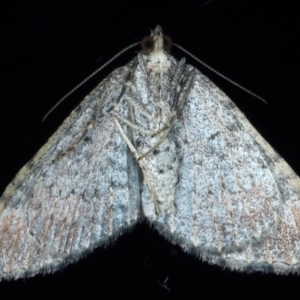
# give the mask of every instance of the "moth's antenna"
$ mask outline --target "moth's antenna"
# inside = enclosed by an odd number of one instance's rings
[[[267,101],[263,98],[244,87],[227,77],[210,66],[204,62],[188,51],[179,45],[174,43],[172,44],[187,54],[201,64],[207,68],[232,84],[236,86],[242,90],[255,97],[263,102],[267,104]]]
[[[94,76],[100,71],[114,60],[123,53],[137,45],[141,43],[140,42],[136,42],[136,43],[130,45],[119,52],[110,59],[96,70],[76,86],[69,92],[64,96],[47,112],[42,121],[46,121],[45,120],[52,112],[55,108],[59,105],[69,96],[86,82]]]

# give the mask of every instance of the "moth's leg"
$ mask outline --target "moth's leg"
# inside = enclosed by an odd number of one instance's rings
[[[156,132],[152,134],[152,138],[159,134],[165,131],[164,135],[161,138],[155,145],[146,152],[139,157],[139,161],[143,158],[150,154],[152,152],[164,142],[172,128],[177,121],[181,114],[190,92],[194,79],[194,74],[190,75],[192,76],[183,76],[180,81],[180,85],[177,87],[177,91],[174,95],[174,99],[173,104],[175,103],[174,107],[172,108],[171,113],[172,116],[170,120],[167,125],[166,125]]]
[[[158,142],[146,152],[141,155],[138,159],[138,161],[139,161],[147,156],[157,148],[164,142],[172,128],[175,123],[176,123],[177,119],[178,118],[174,118],[171,124],[166,129],[164,134]]]
[[[95,117],[87,124],[86,128],[79,139],[78,140],[72,147],[63,153],[57,156],[52,162],[54,163],[56,162],[76,149],[80,144],[87,134],[88,132],[91,128],[95,129],[94,122],[95,124],[96,117]],[[113,119],[118,118],[132,128],[146,133],[151,135],[150,131],[147,130],[130,121],[117,112],[115,111],[111,111],[110,113],[106,113],[100,116],[99,118],[101,118],[108,114],[112,115],[115,118]],[[126,134],[123,130],[123,132],[126,137]],[[125,137],[122,134],[123,138]]]
[[[132,116],[129,121],[129,119],[118,112],[119,105],[123,99],[128,102],[128,106],[132,106],[144,115],[149,118],[153,117],[151,113],[144,106],[141,101],[139,101],[136,89],[133,81],[134,79],[134,74],[136,70],[138,63],[138,59],[135,59],[132,66],[129,70],[125,77],[124,83],[121,83],[114,78],[111,79],[117,84],[121,85],[122,89],[120,94],[117,100],[111,108],[106,111],[103,115],[110,114],[118,118],[118,120],[126,124],[132,128],[146,133],[151,135],[150,131],[138,125],[132,121]],[[126,92],[129,90],[130,96]]]
[[[139,160],[140,154],[139,152],[134,146],[127,136],[122,127],[117,119],[118,118],[113,117],[115,123],[122,137],[125,141],[130,150],[139,163],[139,165],[141,168],[144,176],[144,180],[145,180],[148,186],[154,202],[155,212],[156,214],[158,211],[158,205],[157,200],[158,198],[153,185],[149,179],[148,177],[147,170],[147,169],[144,162]]]
[[[112,115],[122,122],[126,124],[130,127],[134,129],[148,134],[151,135],[151,132],[148,130],[144,128],[129,120],[123,116],[119,113],[115,111],[112,111],[110,114]]]
[[[185,58],[181,59],[176,68],[175,73],[172,80],[171,84],[170,93],[170,97],[173,99],[172,104],[171,110],[173,111],[177,106],[182,88],[183,81],[185,68]]]
[[[99,116],[100,118],[109,113],[117,109],[120,104],[122,99],[124,99],[124,96],[127,90],[130,85],[128,83],[133,81],[133,76],[138,64],[138,60],[136,59],[135,59],[132,64],[132,66],[124,77],[125,77],[124,84],[119,83],[116,79],[112,78],[111,80],[122,86],[122,89],[118,97],[117,101],[115,101],[115,104],[114,102],[111,108],[110,108],[105,112],[101,115]]]
[[[129,81],[124,84],[120,83],[114,79],[113,79],[116,83],[120,85],[127,90],[129,87],[130,93],[130,97],[126,97],[125,95],[124,99],[139,110],[142,114],[149,118],[150,118],[154,117],[152,115],[141,102],[142,101],[139,101],[137,93],[135,86],[132,81]],[[117,104],[113,107],[107,112],[110,112],[117,109],[120,103],[120,101],[117,101]]]
[[[138,60],[136,59],[135,59],[132,65],[132,66],[127,73],[125,77],[125,83],[123,86],[122,84],[122,89],[114,105],[103,114],[98,117],[99,118],[103,118],[106,114],[110,113],[117,114],[116,110],[124,96],[128,87],[130,86],[130,84],[126,84],[128,82],[132,82],[133,76],[135,71],[137,67]],[[94,110],[95,110],[94,116],[91,119],[87,124],[85,129],[80,137],[76,143],[69,149],[63,153],[57,156],[52,162],[54,163],[56,162],[65,156],[68,155],[78,147],[85,137],[91,128],[95,129],[94,125],[96,121],[97,117],[97,114],[96,116],[98,110],[97,105]],[[133,126],[136,124],[127,124]],[[139,128],[140,131],[143,128]],[[123,122],[124,120],[126,118],[123,118]],[[121,115],[119,114],[120,119]]]
[[[186,76],[182,78],[182,84],[181,86],[182,88],[179,94],[178,101],[176,104],[176,106],[174,107],[176,114],[177,118],[179,118],[182,113],[183,110],[186,102],[190,93],[192,87],[194,83],[195,74],[193,73],[192,75]]]
[[[134,75],[138,65],[138,59],[136,58],[133,63],[131,68],[129,70],[125,77],[124,82],[125,83],[121,83],[114,78],[110,79],[113,81],[117,84],[121,85],[122,89],[120,95],[119,95],[117,100],[109,110],[104,113],[109,113],[114,110],[116,111],[118,108],[122,100],[124,99],[132,103],[132,105],[136,106],[143,114],[147,116],[151,116],[151,113],[143,106],[141,102],[137,100],[136,91],[133,83]],[[131,92],[135,94],[131,96],[133,97],[125,97],[126,92],[129,88]]]
[[[194,79],[194,73],[190,76],[183,76],[185,60],[184,59],[179,62],[173,80],[172,85],[172,89],[171,93],[173,93],[173,105],[171,111],[172,116],[168,124],[156,132],[151,135],[151,137],[154,137],[164,131],[165,131],[164,135],[161,138],[157,143],[146,152],[136,157],[139,162],[145,157],[151,153],[163,143],[167,137],[169,133],[181,114],[190,92]],[[138,126],[134,122],[127,120],[129,119],[123,118],[119,113],[118,117],[124,122],[134,129],[143,131],[149,133],[148,131]],[[127,137],[124,131],[123,132],[127,139]],[[134,108],[136,106],[132,103]],[[133,116],[133,114],[130,115]]]
[[[110,110],[104,114],[110,114],[115,117],[120,121],[126,124],[130,127],[136,130],[147,133],[147,134],[151,135],[151,132],[148,130],[139,125],[135,124],[137,123],[131,120],[133,120],[132,115],[130,116],[130,120],[122,115],[117,111],[117,107],[114,107],[114,109]],[[137,108],[135,105],[135,101],[134,104],[132,101],[128,101],[129,107],[134,107],[138,109],[140,108],[140,106],[139,104]]]
[[[139,99],[138,93],[137,93],[135,85],[131,83],[130,90],[131,93],[131,97],[127,99],[130,104],[138,110],[139,110],[140,113],[149,118],[153,118],[153,114],[149,111],[147,109]]]

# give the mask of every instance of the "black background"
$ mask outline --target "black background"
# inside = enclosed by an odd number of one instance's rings
[[[210,72],[176,48],[172,52],[178,59],[185,55],[188,62],[201,70],[229,95],[262,135],[300,175],[299,114],[299,73],[298,52],[299,28],[296,4],[271,1],[207,0],[189,1],[88,1],[12,1],[0,10],[0,128],[1,135],[0,147],[0,195],[18,171],[38,150],[83,98],[109,73],[117,67],[125,64],[135,55],[139,48],[128,51],[70,97],[43,122],[41,120],[48,110],[67,92],[118,51],[132,43],[140,40],[159,23],[173,40],[225,75],[268,100],[268,106]],[[143,222],[105,249],[98,249],[84,259],[54,274],[37,276],[29,279],[0,283],[1,296],[43,297],[43,293],[51,297],[82,295],[87,298],[101,299],[116,296],[140,298],[158,296],[175,298],[190,297],[201,299],[216,296],[275,296],[294,297],[300,294],[300,277],[268,275],[256,273],[250,275],[221,269],[216,266],[211,266],[181,251],[179,247],[171,244]],[[162,286],[166,279],[166,287]]]

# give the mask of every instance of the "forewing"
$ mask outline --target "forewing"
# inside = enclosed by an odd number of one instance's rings
[[[192,252],[213,263],[239,270],[255,270],[272,271],[278,273],[298,272],[300,253],[300,200],[300,180],[292,170],[255,130],[227,96],[203,75],[189,65],[186,75],[196,72],[195,81],[180,119],[176,124],[171,134],[177,145],[177,153],[180,163],[174,208],[174,218],[167,223],[157,222],[158,229],[171,240],[180,244],[187,252]]]
[[[86,251],[90,251],[96,246],[107,243],[111,237],[115,237],[137,221],[140,211],[138,166],[123,139],[116,128],[113,118],[108,114],[102,115],[119,97],[122,87],[117,81],[122,79],[127,68],[117,70],[108,78],[101,83],[72,113],[48,142],[31,161],[26,164],[7,188],[0,200],[0,278],[16,278],[43,272],[53,271],[61,265],[77,259]],[[120,108],[126,116],[127,107],[124,103]]]

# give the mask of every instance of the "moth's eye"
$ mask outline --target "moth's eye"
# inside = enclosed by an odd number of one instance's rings
[[[141,47],[144,51],[149,52],[153,49],[154,45],[153,38],[151,36],[147,36],[143,38],[141,42]]]
[[[163,38],[163,44],[164,50],[170,50],[171,48],[173,43],[171,37],[167,36],[169,35],[164,35]]]

